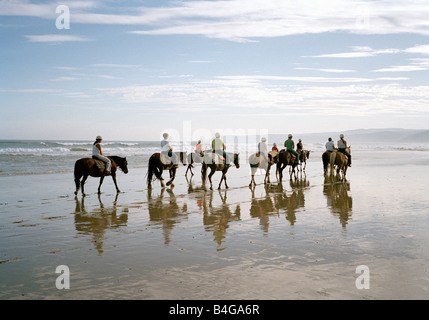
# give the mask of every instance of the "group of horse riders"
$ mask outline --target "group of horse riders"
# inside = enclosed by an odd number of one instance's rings
[[[331,137],[328,138],[328,142],[325,145],[326,151],[331,152],[339,151],[340,152],[347,156],[348,162],[348,166],[351,167],[351,157],[350,153],[346,151],[347,145],[347,143],[345,139],[343,134],[340,134],[340,140],[338,140],[337,145],[337,147],[335,147],[335,145]]]
[[[104,161],[106,168],[105,174],[109,174],[111,169],[111,160],[103,154],[101,147],[102,137],[98,135],[93,145],[92,155],[93,159]],[[328,141],[325,145],[326,151],[333,152],[338,151],[346,155],[348,159],[348,166],[351,167],[351,155],[346,151],[347,143],[342,133],[336,147],[330,136]],[[221,138],[219,133],[217,132],[214,139],[212,141],[212,147],[213,153],[218,154],[225,163],[226,165],[230,165],[230,160],[228,155],[225,150],[226,148],[225,144]],[[300,138],[295,152],[295,145],[292,134],[288,134],[288,139],[284,142],[284,146],[287,152],[290,152],[295,158],[296,164],[299,165],[299,153],[301,153],[303,149],[302,139]],[[169,134],[164,132],[163,137],[164,138],[161,142],[161,154],[170,159],[173,164],[177,167],[177,156],[174,152],[168,140]],[[258,153],[263,156],[267,163],[273,163],[273,159],[271,154],[269,154],[266,140],[263,136],[258,144]],[[201,140],[198,141],[194,152],[198,154],[203,155]],[[276,143],[273,143],[272,151],[278,151]]]

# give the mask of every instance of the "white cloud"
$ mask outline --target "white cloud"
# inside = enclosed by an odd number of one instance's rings
[[[55,34],[47,34],[45,35],[26,35],[25,37],[31,42],[50,42],[54,43],[69,42],[82,42],[91,41],[91,40],[85,37],[69,35]]]
[[[104,3],[97,9],[99,2],[74,1],[65,3],[70,7],[72,23],[99,24],[113,24],[145,26],[144,30],[133,30],[132,33],[147,35],[170,35],[174,34],[195,35],[241,42],[254,41],[258,38],[267,37],[275,37],[308,33],[345,32],[361,34],[388,34],[409,33],[429,35],[429,3],[416,0],[353,1],[341,0],[311,1],[257,0],[232,0],[228,1],[195,1],[169,2],[167,6],[135,8],[134,12],[118,13],[117,7]],[[33,16],[50,19],[55,17],[55,8],[58,3],[54,2],[46,4],[15,0],[17,1],[2,1],[0,7],[0,15]],[[349,54],[349,57],[365,56],[363,52]],[[100,12],[92,12],[96,9]]]
[[[304,70],[317,71],[329,73],[351,73],[356,72],[355,70],[339,69],[314,68],[302,67],[297,67],[296,70]]]

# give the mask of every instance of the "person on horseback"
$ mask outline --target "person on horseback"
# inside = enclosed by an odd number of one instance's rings
[[[302,152],[303,148],[302,140],[300,138],[298,144],[297,142],[297,147],[296,151],[299,153]]]
[[[333,143],[331,136],[330,138],[329,136],[328,141],[325,145],[326,151],[333,152],[337,150],[337,148],[335,146],[334,141]]]
[[[173,149],[170,144],[168,140],[168,133],[163,133],[163,138],[164,138],[161,142],[161,153],[165,155],[169,158],[170,158],[173,164],[173,165],[177,166],[177,156],[173,151]]]
[[[198,141],[195,148],[194,152],[200,155],[201,156],[203,156],[203,153],[201,140],[198,140]]]
[[[92,154],[92,158],[96,160],[100,160],[104,162],[106,167],[104,174],[108,175],[109,174],[111,173],[111,160],[104,155],[101,148],[101,144],[102,140],[103,140],[101,136],[97,136],[96,139],[97,140],[93,143]]]
[[[268,152],[268,147],[266,142],[266,138],[264,137],[262,137],[261,140],[262,141],[258,143],[258,153],[261,154],[267,163],[272,163],[272,159],[271,155]]]
[[[285,146],[287,151],[291,153],[295,156],[296,165],[300,164],[299,163],[299,157],[298,153],[294,150],[295,146],[294,141],[291,139],[293,138],[292,134],[289,134],[288,137],[289,138],[285,141],[284,146]]]
[[[229,166],[230,164],[229,158],[226,152],[225,151],[226,147],[223,141],[220,137],[220,133],[217,132],[215,135],[215,139],[212,140],[212,147],[213,153],[215,153],[224,158],[225,160],[225,164]]]
[[[278,152],[279,151],[277,147],[276,143],[273,143],[272,151],[277,151]]]
[[[344,154],[348,157],[348,166],[351,167],[351,155],[346,150],[347,146],[347,142],[344,139],[344,135],[342,134],[340,134],[340,141],[339,139],[337,143],[338,147],[338,151]]]

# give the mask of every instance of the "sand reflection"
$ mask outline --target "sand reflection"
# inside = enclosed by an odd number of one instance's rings
[[[148,189],[147,197],[148,203],[149,221],[152,226],[161,226],[163,234],[164,240],[164,244],[168,245],[171,240],[171,235],[172,231],[176,224],[181,222],[182,218],[187,215],[187,207],[185,203],[181,208],[177,203],[177,199],[173,191],[173,188],[165,189],[167,188],[162,188],[159,195],[156,197],[152,197],[152,190]],[[165,192],[167,192],[169,196],[165,198]]]
[[[330,208],[333,215],[338,217],[343,228],[345,228],[349,220],[352,215],[352,197],[348,193],[350,190],[350,182],[336,182],[332,183],[331,178],[327,176],[325,176],[324,184],[323,189],[323,193],[326,197],[327,201],[327,206]]]
[[[204,193],[202,201],[203,217],[203,224],[207,232],[213,232],[214,240],[218,245],[217,251],[225,249],[225,247],[221,247],[225,241],[227,230],[231,222],[240,220],[241,210],[239,204],[236,204],[234,209],[231,209],[231,205],[227,204],[227,196],[228,192],[226,190],[222,191],[221,190]],[[220,199],[220,203],[216,201]],[[218,197],[218,199],[214,199]]]
[[[96,249],[100,254],[104,252],[103,246],[105,235],[107,230],[126,226],[128,221],[128,210],[126,207],[123,212],[118,217],[116,203],[117,205],[118,194],[117,194],[112,206],[106,207],[103,203],[99,194],[98,196],[99,208],[89,211],[86,210],[85,205],[85,196],[80,199],[76,196],[75,199],[76,205],[74,219],[75,227],[78,232],[92,235],[92,241]]]
[[[250,216],[253,218],[259,218],[261,229],[265,232],[269,232],[269,216],[277,216],[284,213],[286,219],[291,225],[295,224],[297,219],[296,214],[298,211],[305,207],[305,199],[304,192],[309,188],[310,184],[305,175],[300,178],[294,180],[290,180],[290,184],[291,190],[284,189],[283,184],[268,184],[264,185],[265,195],[262,197],[257,198],[255,195],[255,187],[248,187],[251,191],[251,201]]]

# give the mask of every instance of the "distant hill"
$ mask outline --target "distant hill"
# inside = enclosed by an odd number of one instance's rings
[[[367,129],[351,130],[339,132],[322,132],[316,133],[294,134],[294,140],[302,139],[303,141],[314,142],[318,142],[322,143],[327,141],[328,137],[331,137],[336,142],[339,138],[340,133],[344,134],[346,139],[350,144],[354,143],[375,142],[429,142],[429,129],[416,130],[416,129],[387,128],[385,129]],[[287,139],[287,134],[269,134],[269,141],[277,141],[277,143],[283,143],[283,141]]]

